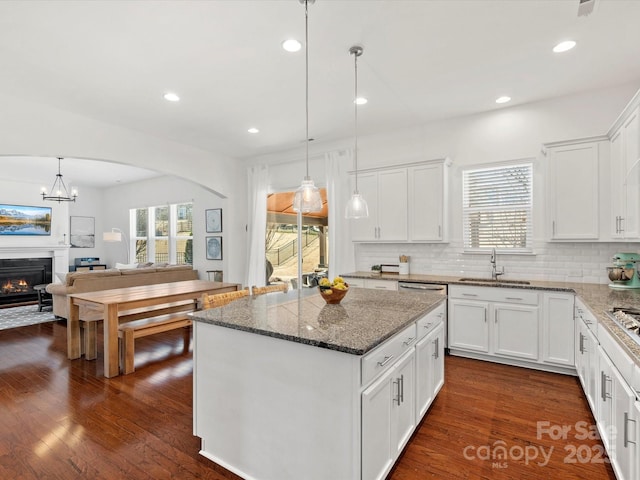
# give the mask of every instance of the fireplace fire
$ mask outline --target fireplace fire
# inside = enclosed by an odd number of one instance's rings
[[[0,259],[0,307],[29,303],[37,301],[38,296],[33,287],[40,284],[47,284],[52,282],[52,258],[24,258],[22,259]]]
[[[1,286],[0,290],[2,294],[21,293],[27,292],[32,288],[25,279],[17,279],[15,280],[9,279]]]

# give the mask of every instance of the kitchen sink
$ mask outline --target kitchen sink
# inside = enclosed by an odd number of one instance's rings
[[[484,283],[507,284],[530,285],[530,281],[514,280],[499,279],[481,278],[460,278],[459,281],[462,282],[473,282]]]

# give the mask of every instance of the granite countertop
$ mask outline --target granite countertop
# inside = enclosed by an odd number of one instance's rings
[[[585,304],[598,320],[598,325],[604,327],[633,360],[640,367],[640,346],[630,338],[627,333],[604,313],[618,307],[634,308],[640,310],[640,289],[614,289],[602,284],[593,284],[543,281],[532,281],[527,285],[496,282],[492,283],[460,281],[463,276],[446,276],[411,274],[407,275],[391,274],[373,275],[369,272],[344,273],[343,277],[380,279],[433,284],[463,285],[476,286],[541,290],[550,291],[561,291],[575,293]]]
[[[363,355],[437,306],[447,298],[439,293],[420,293],[384,291],[351,287],[341,303],[336,305],[327,305],[316,289],[294,290],[285,294],[281,293],[244,297],[223,307],[198,311],[192,314],[193,320],[320,347],[356,355]]]

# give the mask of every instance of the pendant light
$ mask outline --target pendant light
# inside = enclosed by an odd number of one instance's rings
[[[358,98],[357,61],[358,57],[362,55],[364,49],[360,46],[353,46],[349,49],[349,53],[354,56],[355,86],[354,102],[355,122],[355,141],[354,152],[355,174],[355,190],[346,206],[345,213],[345,218],[350,219],[367,218],[369,215],[367,202],[362,197],[358,190],[358,108]]]
[[[44,186],[41,190],[41,193],[43,200],[60,202],[75,202],[78,195],[77,189],[72,189],[70,193],[63,180],[63,176],[61,173],[61,162],[62,158],[58,157],[58,172],[51,189],[48,191]]]
[[[308,4],[313,4],[316,0],[298,0],[305,6],[305,72],[306,112],[306,135],[305,139],[306,147],[306,174],[300,187],[296,190],[293,202],[292,209],[296,212],[306,213],[322,211],[322,200],[319,189],[315,186],[313,181],[309,175],[309,84],[308,61]]]

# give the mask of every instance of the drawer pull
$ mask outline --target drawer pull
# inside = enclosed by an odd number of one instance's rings
[[[429,323],[423,326],[425,329],[429,329],[431,327],[432,323]]]
[[[404,340],[403,345],[409,346],[410,345],[415,341],[416,337],[410,337],[405,341]]]
[[[384,367],[385,365],[389,363],[390,360],[394,358],[393,354],[389,356],[385,356],[382,362],[377,362],[377,363],[380,367]]]
[[[475,294],[467,293],[462,293],[463,296],[473,297],[477,297],[479,295]]]
[[[521,301],[524,299],[520,297],[506,297],[507,300],[512,300]]]
[[[439,338],[441,337],[435,337],[437,338],[433,341],[434,347],[434,352],[432,356],[436,359],[440,358],[439,357]]]

